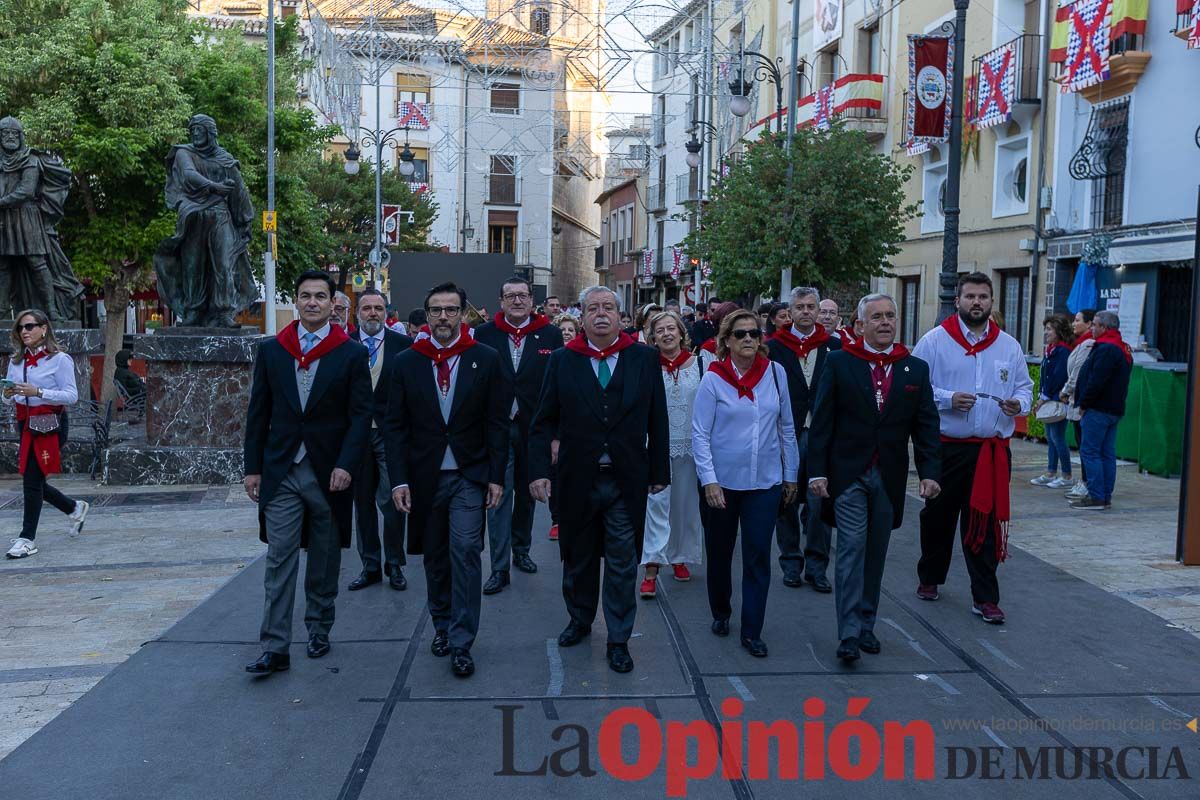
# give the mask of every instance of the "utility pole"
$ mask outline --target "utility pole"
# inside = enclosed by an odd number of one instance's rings
[[[943,320],[954,314],[959,255],[960,187],[963,109],[963,82],[966,16],[970,0],[953,0],[956,13],[954,28],[954,71],[951,94],[947,101],[951,103],[952,110],[944,210],[943,259],[940,277],[940,304],[938,320]]]
[[[268,0],[267,21],[267,210],[274,218],[275,204],[275,65],[275,0]],[[267,232],[268,242],[264,254],[264,312],[265,332],[269,335],[276,334],[276,269],[274,257],[276,231]]]
[[[787,184],[789,192],[792,184],[793,166],[790,159],[793,135],[796,128],[796,114],[799,95],[798,83],[799,79],[799,0],[792,0],[790,69],[789,84],[789,102],[787,116],[787,132],[785,142],[785,149],[789,157]],[[792,269],[787,267],[782,270],[779,299],[785,303],[792,287]]]

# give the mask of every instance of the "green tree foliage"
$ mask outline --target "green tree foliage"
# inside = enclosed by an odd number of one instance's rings
[[[793,268],[793,284],[827,286],[853,283],[886,273],[889,257],[899,252],[898,242],[904,239],[904,224],[915,217],[918,206],[905,203],[903,186],[912,171],[875,152],[862,134],[836,125],[827,133],[803,128],[794,135],[790,151],[783,146],[783,134],[767,134],[747,147],[744,157],[715,185],[698,227],[684,241],[688,254],[709,260],[719,296],[778,294],[781,270]]]

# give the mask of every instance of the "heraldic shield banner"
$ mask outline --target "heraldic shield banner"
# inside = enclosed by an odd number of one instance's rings
[[[909,35],[909,88],[906,113],[906,125],[908,132],[908,143],[937,143],[947,141],[950,133],[952,106],[951,90],[953,79],[953,43],[950,37]]]

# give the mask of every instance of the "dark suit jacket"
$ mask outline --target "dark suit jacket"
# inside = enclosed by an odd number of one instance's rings
[[[901,526],[908,475],[908,440],[912,439],[918,473],[921,479],[940,480],[940,418],[934,402],[927,362],[910,355],[892,365],[892,384],[881,413],[877,409],[870,364],[846,352],[830,352],[816,395],[814,415],[808,442],[808,476],[828,478],[830,500],[835,499],[865,473],[875,452],[879,452],[879,468],[893,511],[893,528]],[[832,501],[824,503],[824,517],[832,519]]]
[[[413,339],[385,327],[383,349],[378,358],[383,359],[379,380],[374,389],[374,403],[373,407],[374,421],[381,431],[384,427],[390,378],[394,357],[410,347],[413,343]],[[356,341],[362,342],[363,335],[360,328],[350,335]]]
[[[442,418],[432,360],[410,348],[393,358],[384,431],[388,470],[392,488],[407,484],[411,489],[412,505],[409,521],[408,553],[421,554],[430,529],[429,518],[446,448],[450,447],[462,476],[476,483],[503,485],[508,455],[508,415],[512,397],[504,390],[499,374],[499,356],[494,349],[477,342],[459,356],[449,423]]]
[[[779,363],[783,366],[788,379],[788,388],[797,435],[803,429],[808,413],[813,410],[817,387],[828,357],[831,352],[841,349],[841,341],[831,335],[827,342],[816,350],[817,355],[811,387],[805,381],[800,360],[792,350],[782,343],[773,340],[767,341],[770,359]],[[803,480],[803,464],[800,471]]]
[[[562,347],[552,355],[530,433],[530,481],[551,478],[551,439],[560,439],[557,488],[561,554],[568,559],[584,558],[603,543],[603,532],[598,520],[588,518],[588,496],[597,476],[599,459],[606,448],[614,465],[614,473],[636,535],[638,554],[640,558],[649,485],[670,485],[669,423],[658,351],[640,343],[621,351],[607,391],[601,389],[589,356]]]
[[[339,467],[357,477],[369,436],[372,401],[367,349],[356,341],[345,342],[320,358],[305,408],[301,410],[294,358],[273,338],[261,343],[256,358],[245,432],[244,459],[246,475],[262,475],[259,504],[260,540],[267,542],[264,511],[288,472],[302,442],[315,473],[332,510],[343,549],[351,545],[353,490],[328,491],[332,470]],[[302,533],[302,547],[308,547],[308,521]]]
[[[493,322],[488,322],[475,330],[476,340],[495,349],[500,357],[500,377],[515,395],[518,405],[518,418],[524,433],[528,434],[528,428],[536,410],[544,376],[552,353],[563,346],[562,334],[558,327],[551,324],[525,337],[521,361],[515,373],[512,364],[512,354],[508,335],[497,328]]]

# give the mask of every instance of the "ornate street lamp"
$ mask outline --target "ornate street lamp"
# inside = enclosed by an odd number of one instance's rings
[[[783,61],[782,57],[772,60],[760,52],[743,50],[738,53],[738,68],[729,83],[731,97],[730,102],[730,110],[735,116],[744,117],[751,109],[750,93],[753,87],[751,80],[747,79],[742,63],[746,57],[750,57],[753,81],[768,81],[775,86],[777,103],[776,114],[777,130],[782,130],[784,114],[783,91],[781,68]]]

